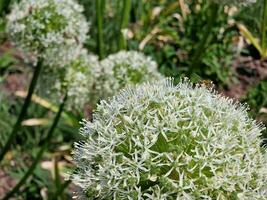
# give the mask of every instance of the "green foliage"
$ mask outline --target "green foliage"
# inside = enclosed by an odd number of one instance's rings
[[[0,64],[0,70],[5,70],[12,65],[16,64],[17,62],[14,58],[10,53],[11,52],[5,52],[3,53],[5,54],[1,55]]]
[[[267,127],[267,84],[267,80],[264,80],[249,90],[247,95],[246,96],[243,100],[243,102],[246,102],[249,106],[251,110],[250,109],[250,113],[253,117],[258,119],[258,121],[263,122]],[[267,144],[267,130],[265,129],[263,133],[264,144]]]
[[[143,50],[157,61],[160,67],[160,71],[167,76],[174,76],[177,83],[181,76],[198,77],[206,79],[211,79],[215,83],[226,85],[230,83],[232,72],[230,67],[233,55],[232,37],[237,34],[236,30],[227,23],[231,17],[221,9],[216,17],[214,26],[209,30],[210,34],[208,44],[203,51],[205,52],[201,56],[200,61],[194,69],[189,69],[193,61],[192,57],[203,38],[207,22],[209,19],[212,11],[213,5],[210,1],[202,1],[198,0],[192,1],[185,1],[185,8],[181,7],[179,1],[171,0],[163,0],[149,1],[132,1],[132,5],[128,34],[128,49],[137,50]],[[105,14],[103,17],[103,29],[104,41],[106,53],[106,56],[118,50],[117,44],[121,11],[123,7],[122,1],[115,1],[105,0]],[[86,8],[85,13],[92,26],[90,33],[91,37],[87,42],[87,47],[92,51],[96,53],[96,41],[97,33],[94,3],[83,0],[79,0]]]
[[[8,99],[7,97],[4,93],[0,92],[0,128],[0,148],[1,150],[3,146],[8,137],[8,134],[11,130],[13,120],[14,122],[14,117],[8,117],[9,115],[10,109],[12,104],[9,103],[11,102],[6,100]]]
[[[255,4],[254,6],[249,7],[245,7],[240,11],[236,17],[236,18],[239,22],[238,27],[240,31],[244,36],[257,50],[261,58],[267,58],[267,42],[266,38],[267,32],[267,1],[265,0],[258,0]],[[245,23],[245,26],[241,25]]]
[[[250,90],[244,100],[244,101],[248,103],[248,104],[252,109],[253,113],[257,115],[261,108],[266,107],[267,105],[267,80],[264,80],[254,87],[250,89]]]
[[[121,11],[123,7],[123,1],[117,0],[104,0],[101,5],[106,7],[101,9],[106,11],[102,17],[103,19],[103,43],[109,45],[105,45],[105,50],[104,48],[105,53],[104,56],[105,56],[111,53],[118,51],[118,36],[120,24]],[[89,31],[90,38],[87,40],[86,45],[89,50],[97,54],[97,41],[96,39],[98,35],[96,8],[96,1],[79,0],[79,1],[85,8],[85,9],[84,13],[88,21],[91,22],[91,27]]]
[[[211,30],[208,30],[210,33],[208,40],[208,45],[202,50],[203,52],[196,66],[191,70],[190,67],[194,61],[193,56],[196,52],[198,47],[207,31],[202,31],[207,28],[206,25],[210,17],[214,5],[207,2],[209,1],[188,1],[186,5],[186,11],[183,10],[177,1],[168,2],[166,1],[162,1],[163,3],[154,8],[151,2],[150,4],[150,10],[156,9],[159,7],[163,9],[158,15],[153,17],[151,13],[145,10],[149,6],[146,5],[143,11],[143,16],[138,24],[142,25],[135,30],[134,40],[135,38],[137,43],[142,43],[146,38],[150,38],[144,48],[145,52],[152,55],[158,62],[160,67],[161,72],[168,76],[172,76],[178,79],[182,76],[186,75],[192,78],[195,74],[203,79],[212,79],[215,83],[228,84],[232,74],[231,68],[230,68],[233,57],[232,37],[236,34],[236,31],[226,23],[230,18],[227,13],[223,12],[221,7],[215,21],[214,25]]]
[[[261,21],[260,19],[262,15],[263,5],[262,7],[263,3],[264,0],[257,0],[257,2],[251,6],[244,7],[240,8],[240,11],[235,15],[235,19],[239,22],[246,25],[248,27],[252,34],[256,36],[256,37],[260,37],[261,29]]]
[[[43,145],[45,136],[50,125],[50,123],[46,125],[32,126],[22,126],[18,135],[15,140],[16,145],[14,145],[9,153],[9,158],[4,161],[2,165],[3,168],[12,179],[20,180],[28,169],[34,158],[36,157],[37,153]],[[19,197],[26,199],[40,199],[42,195],[41,191],[46,193],[49,197],[54,195],[61,185],[55,187],[52,170],[42,168],[43,161],[38,164],[38,165],[31,177],[21,188],[23,192],[19,194]],[[0,139],[0,150],[6,140],[10,132],[22,105],[22,99],[15,99],[3,93],[0,98]],[[50,152],[56,151],[60,154],[62,153],[58,150],[64,145],[71,146],[72,142],[78,140],[76,133],[79,128],[78,126],[74,127],[66,124],[64,120],[60,121],[59,128],[55,131],[53,139],[49,144],[48,148],[49,148],[44,160],[51,163],[52,154]],[[28,111],[29,115],[25,119],[38,119],[42,117],[45,117],[53,119],[53,116],[51,112],[37,104],[32,104]],[[9,159],[14,160],[11,167]],[[63,179],[61,175],[59,179]],[[70,199],[70,194],[67,195]]]

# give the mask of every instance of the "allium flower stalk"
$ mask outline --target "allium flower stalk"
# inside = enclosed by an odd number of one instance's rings
[[[68,58],[73,58],[73,54],[77,55],[78,50],[87,37],[86,35],[88,31],[88,24],[82,14],[84,8],[78,4],[75,0],[21,0],[20,2],[13,5],[11,13],[7,16],[7,31],[15,44],[29,54],[38,57],[44,58],[47,64],[52,65],[59,65],[64,66],[64,61],[68,62]]]
[[[202,86],[194,86],[186,80],[174,86],[171,79],[167,79],[129,88],[122,91],[111,100],[103,101],[99,104],[93,117],[93,122],[84,121],[80,132],[86,139],[82,142],[75,144],[74,156],[77,168],[71,177],[75,184],[81,187],[88,199],[132,199],[171,200],[212,199],[223,200],[230,199],[249,200],[253,199],[260,200],[267,199],[267,158],[266,149],[260,147],[261,141],[260,137],[263,127],[257,125],[255,121],[249,117],[245,107]]]
[[[157,63],[149,57],[145,56],[143,53],[135,51],[120,51],[119,53],[113,54],[109,56],[105,59],[100,62],[100,67],[96,76],[96,80],[97,82],[95,92],[96,90],[96,95],[95,100],[98,101],[102,99],[105,99],[112,96],[121,89],[129,85],[133,85],[149,81],[162,79],[162,77],[157,70]]]

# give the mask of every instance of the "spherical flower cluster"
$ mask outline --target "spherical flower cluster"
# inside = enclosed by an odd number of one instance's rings
[[[99,67],[99,63],[97,55],[89,54],[86,49],[82,49],[77,57],[72,60],[63,68],[53,68],[49,67],[44,69],[41,75],[41,83],[40,93],[45,94],[50,94],[54,97],[50,99],[58,99],[63,94],[65,90],[68,90],[68,95],[69,97],[66,105],[67,109],[72,110],[81,111],[86,103],[90,103],[90,98],[94,93],[95,80],[95,76]],[[46,91],[42,91],[42,89]]]
[[[216,3],[223,4],[227,4],[232,5],[230,4],[239,5],[247,5],[252,3],[256,3],[257,0],[212,0]]]
[[[64,65],[65,58],[71,58],[74,56],[68,56],[69,54],[73,55],[74,52],[78,52],[77,49],[81,48],[81,44],[85,41],[87,37],[86,35],[88,31],[88,24],[82,14],[84,8],[78,4],[75,0],[21,0],[20,2],[13,5],[11,13],[7,16],[7,30],[13,42],[19,47],[28,53],[37,57],[45,58],[47,64],[56,65]],[[59,59],[61,55],[64,59]]]
[[[95,77],[97,73],[97,69],[99,68],[99,63],[98,58],[97,56],[92,54],[88,54],[86,50],[83,50],[77,59],[73,60],[70,65],[69,69],[66,74],[65,81],[68,86],[68,95],[70,100],[69,107],[75,108],[78,110],[82,108],[87,103],[91,103],[90,95],[91,96],[93,96],[94,92],[94,88],[96,83]]]
[[[174,86],[171,79],[167,79],[126,89],[109,101],[103,101],[99,104],[91,122],[84,121],[81,133],[86,137],[85,141],[75,144],[74,158],[78,168],[72,175],[72,180],[84,190],[84,194],[90,199],[132,199],[171,200],[211,199],[224,200],[228,199],[251,200],[267,199],[267,158],[266,150],[260,147],[261,140],[260,138],[262,127],[258,126],[248,115],[246,108],[202,86],[193,86],[188,81],[184,81]]]
[[[109,56],[100,63],[100,67],[97,74],[96,79],[97,82],[96,87],[96,95],[97,93],[96,101],[98,100],[105,99],[112,96],[121,89],[129,85],[133,85],[149,81],[161,79],[162,77],[157,70],[157,63],[150,58],[144,55],[143,53],[135,51],[120,51],[119,53],[113,54]]]

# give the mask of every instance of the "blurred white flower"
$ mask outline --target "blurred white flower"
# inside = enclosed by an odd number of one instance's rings
[[[157,63],[149,57],[145,56],[143,53],[135,51],[120,51],[119,53],[113,54],[109,56],[105,59],[100,62],[100,68],[97,69],[96,78],[95,98],[94,96],[95,102],[96,102],[102,99],[107,99],[115,94],[121,89],[129,85],[133,85],[149,81],[162,79],[162,77],[158,71],[157,67]]]
[[[28,54],[32,54],[45,60],[46,65],[56,66],[55,65],[63,66],[71,60],[81,48],[82,43],[86,40],[89,26],[82,13],[84,8],[78,4],[75,0],[22,0],[18,3],[13,4],[11,12],[7,17],[7,32],[14,43]]]
[[[68,92],[69,97],[66,106],[67,109],[72,110],[81,111],[84,107],[86,103],[90,104],[91,102],[90,98],[93,96],[95,84],[95,78],[99,65],[98,56],[91,54],[90,55],[86,49],[82,49],[79,54],[72,60],[67,64],[66,64],[64,68],[60,68],[54,67],[45,68],[41,76],[41,87],[39,91],[43,94],[47,95],[50,93],[52,99],[58,99],[67,88]]]

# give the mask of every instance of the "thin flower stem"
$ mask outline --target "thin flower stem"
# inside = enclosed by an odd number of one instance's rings
[[[98,55],[100,60],[104,58],[104,48],[103,31],[103,17],[105,6],[105,0],[96,0],[96,6],[97,24],[97,47]]]
[[[131,0],[123,0],[123,9],[121,21],[120,26],[119,32],[120,30],[119,37],[119,42],[118,46],[119,50],[126,49],[127,46],[125,36],[122,31],[128,27],[130,13],[131,7]]]
[[[68,180],[66,181],[58,188],[57,188],[56,192],[51,198],[51,200],[57,200],[57,196],[58,198],[62,193],[68,186],[71,182],[72,181]]]
[[[41,71],[43,63],[42,59],[41,58],[38,62],[32,78],[28,92],[23,105],[20,113],[14,126],[13,127],[12,131],[9,136],[8,139],[0,153],[0,162],[4,157],[6,153],[10,147],[13,141],[17,134],[17,133],[21,126],[21,123],[27,113],[27,110],[31,102],[31,98],[37,83],[37,81]]]
[[[192,62],[190,66],[189,65],[189,70],[191,70],[197,67],[198,67],[199,64],[201,60],[202,55],[205,53],[207,45],[208,45],[211,39],[210,39],[212,35],[212,29],[215,23],[216,23],[217,15],[219,14],[220,6],[215,3],[213,3],[210,8],[211,10],[211,14],[208,18],[207,26],[205,28],[204,34],[199,44],[196,48],[196,50],[192,57]]]
[[[261,45],[263,53],[264,54],[266,54],[266,34],[267,18],[267,0],[263,0],[263,11],[262,15],[261,28]],[[263,56],[267,56],[267,55],[261,55]]]
[[[41,160],[44,153],[47,148],[50,141],[53,135],[55,129],[58,123],[61,116],[61,114],[64,108],[65,103],[67,99],[67,91],[66,93],[62,103],[61,104],[55,118],[51,127],[45,139],[44,140],[43,146],[42,146],[32,164],[25,174],[24,175],[17,184],[3,199],[3,200],[7,200],[19,191],[20,188],[27,180],[34,171],[37,165],[40,161]]]

